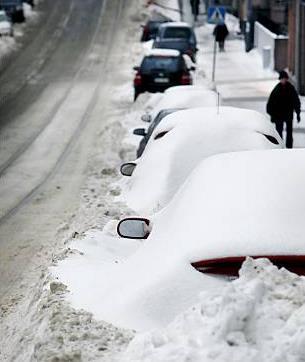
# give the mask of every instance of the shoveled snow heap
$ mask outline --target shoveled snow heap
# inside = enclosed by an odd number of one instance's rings
[[[66,259],[53,271],[69,290],[68,298],[74,307],[83,308],[93,313],[96,318],[103,319],[116,325],[141,331],[164,327],[187,309],[198,302],[200,293],[224,288],[228,281],[206,274],[200,273],[190,265],[195,262],[233,256],[304,255],[305,174],[304,165],[305,150],[264,150],[230,153],[214,156],[203,161],[196,169],[168,205],[152,219],[152,231],[145,242],[109,237],[105,240],[103,235],[98,236],[90,253],[88,242],[83,241],[81,247],[84,254]],[[105,250],[114,250],[112,259],[105,263]],[[120,251],[123,244],[126,248],[123,256]]]
[[[266,259],[253,260],[249,258],[243,265],[238,279],[228,284],[222,289],[215,292],[206,292],[201,294],[200,302],[179,316],[165,328],[144,333],[138,334],[130,344],[126,352],[121,356],[121,361],[140,362],[210,362],[226,362],[230,361],[239,362],[300,362],[305,360],[305,280],[284,269],[279,270]]]

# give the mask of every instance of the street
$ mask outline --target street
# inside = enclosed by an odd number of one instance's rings
[[[53,254],[58,252],[58,248],[63,247],[63,241],[75,231],[70,228],[81,201],[80,196],[87,176],[88,161],[97,141],[102,143],[103,158],[98,166],[98,173],[109,166],[108,161],[111,157],[119,162],[117,150],[123,130],[119,125],[108,128],[119,111],[119,105],[113,110],[117,98],[116,89],[120,84],[124,70],[121,66],[122,50],[129,47],[131,34],[121,31],[127,22],[131,30],[133,25],[129,18],[133,1],[57,1],[56,7],[53,1],[46,0],[41,6],[46,13],[50,13],[42,31],[37,33],[22,55],[12,62],[1,76],[0,141],[0,196],[1,200],[0,217],[0,296],[2,317],[8,315],[17,303],[34,304],[37,297],[32,288],[42,282]],[[1,323],[1,335],[7,340],[18,340],[18,334],[6,331],[6,324]],[[2,340],[2,344],[9,350],[10,346]],[[111,132],[117,127],[115,137]],[[5,357],[6,349],[0,348]]]

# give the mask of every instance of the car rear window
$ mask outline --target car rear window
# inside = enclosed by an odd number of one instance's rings
[[[179,68],[179,58],[177,57],[165,56],[156,57],[158,56],[148,56],[150,57],[145,57],[143,61],[141,66],[141,70],[145,72],[148,72],[155,69],[162,69],[173,72],[177,71]]]
[[[186,28],[172,27],[167,27],[164,32],[163,34],[163,38],[166,39],[172,38],[187,39],[189,38],[191,34],[190,29]]]

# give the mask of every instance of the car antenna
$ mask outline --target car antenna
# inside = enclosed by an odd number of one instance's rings
[[[217,92],[217,114],[219,114],[220,108],[220,94],[221,93]]]

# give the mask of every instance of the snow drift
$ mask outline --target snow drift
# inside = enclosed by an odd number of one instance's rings
[[[136,335],[126,351],[121,356],[120,360],[126,362],[210,362],[225,362],[229,361],[240,362],[262,362],[303,361],[305,352],[305,332],[304,328],[305,318],[305,280],[283,269],[279,270],[266,259],[247,259],[240,271],[240,278],[229,284],[223,289],[212,292],[201,293],[200,302],[179,316],[167,328]]]
[[[303,166],[305,150],[266,150],[223,154],[208,158],[199,165],[168,206],[154,216],[152,231],[148,239],[136,248],[124,257],[113,258],[110,263],[103,263],[104,245],[103,239],[97,240],[94,259],[86,255],[86,245],[82,246],[85,256],[73,257],[64,261],[55,272],[71,291],[69,299],[75,307],[87,309],[97,317],[123,327],[142,330],[165,326],[186,309],[198,302],[200,292],[222,288],[229,281],[212,276],[201,274],[192,267],[190,263],[209,258],[217,258],[235,255],[287,255],[304,254],[304,233],[303,220],[305,212],[305,174]],[[126,249],[133,241],[113,238],[106,244],[114,246],[116,242],[126,243]]]
[[[216,107],[202,107],[175,112],[165,117],[155,129],[142,156],[136,161],[137,165],[124,190],[122,196],[130,208],[139,213],[151,214],[158,211],[168,203],[199,162],[205,158],[215,154],[235,151],[261,149],[283,148],[282,141],[273,126],[265,116],[255,111],[228,107],[220,107],[219,113]],[[272,143],[265,135],[272,136],[277,144]],[[158,134],[168,132],[164,137],[155,139]]]

